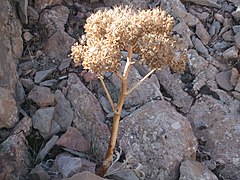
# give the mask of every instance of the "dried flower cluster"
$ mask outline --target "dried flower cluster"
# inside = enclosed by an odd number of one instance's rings
[[[176,45],[177,44],[171,34],[174,23],[174,19],[161,9],[145,10],[134,10],[129,7],[117,7],[113,9],[103,11],[99,11],[88,18],[84,27],[87,35],[87,40],[86,45],[78,44],[78,43],[73,46],[71,56],[75,62],[81,63],[84,67],[86,69],[90,70],[95,73],[101,75],[107,72],[117,72],[120,63],[121,50],[127,50],[128,46],[133,46],[133,51],[138,54],[142,58],[144,63],[148,65],[151,69],[169,66],[178,71],[182,71],[185,66],[185,59],[184,55],[176,59],[175,57]]]

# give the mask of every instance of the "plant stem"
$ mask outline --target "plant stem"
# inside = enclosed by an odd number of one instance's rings
[[[104,160],[102,165],[99,169],[97,173],[98,175],[103,176],[105,176],[104,175],[110,166],[113,160],[113,155],[116,144],[119,126],[120,117],[123,105],[127,95],[128,83],[128,77],[130,68],[132,64],[131,62],[132,60],[132,51],[133,47],[131,45],[128,50],[128,55],[127,62],[125,66],[122,78],[122,85],[121,94],[120,96],[116,107],[114,113],[112,128],[110,140],[107,152]]]
[[[156,69],[151,70],[148,74],[147,74],[138,82],[129,90],[127,92],[127,96],[129,94],[135,89],[143,83],[145,79],[146,80]]]
[[[109,101],[112,108],[113,112],[115,111],[114,104],[109,92],[104,82],[103,77],[99,77],[99,78],[101,82],[105,92],[107,96],[108,100]]]

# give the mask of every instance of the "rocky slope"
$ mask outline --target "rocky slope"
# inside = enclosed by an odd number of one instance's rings
[[[1,28],[0,35],[1,58],[0,69],[0,179],[103,179],[93,174],[97,165],[102,159],[106,150],[110,133],[109,128],[113,114],[101,85],[93,74],[75,66],[68,57],[71,45],[79,40],[84,40],[84,25],[86,18],[100,9],[110,8],[118,4],[132,5],[141,9],[160,7],[164,9],[175,18],[174,34],[180,39],[182,49],[188,49],[188,64],[184,74],[176,74],[167,69],[157,71],[139,88],[128,97],[123,110],[118,146],[118,150],[123,152],[119,161],[113,167],[107,179],[179,179],[240,179],[240,68],[239,54],[240,44],[240,12],[238,0],[174,0],[170,1],[164,0],[92,0],[88,1],[68,0],[28,0],[7,0],[0,3]],[[106,74],[106,83],[114,100],[119,94],[119,85],[116,77],[110,74]],[[149,71],[142,66],[136,65],[131,73],[131,82],[135,82]],[[125,61],[125,51],[121,60]]]

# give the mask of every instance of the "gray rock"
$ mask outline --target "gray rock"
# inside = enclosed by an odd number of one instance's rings
[[[34,102],[38,105],[42,107],[46,106],[53,105],[55,104],[54,99],[54,95],[49,88],[46,87],[36,86],[29,92],[28,97],[28,99],[33,101]]]
[[[214,17],[218,22],[223,23],[224,22],[224,18],[222,14],[215,13],[214,16]]]
[[[181,163],[180,170],[180,176],[179,180],[188,180],[192,179],[197,180],[201,180],[205,179],[210,180],[218,180],[218,178],[205,166],[199,162],[197,161],[190,160],[186,160]]]
[[[232,94],[234,98],[240,101],[240,92],[234,91],[233,90]]]
[[[149,8],[148,5],[151,1],[149,0],[132,0],[134,1],[128,0],[105,0],[103,1],[106,6],[108,6],[112,7],[118,5],[128,5],[138,8],[143,9],[147,9]]]
[[[25,61],[27,62],[23,62],[19,64],[19,68],[22,68],[20,69],[24,71],[29,70],[33,68],[33,64],[32,61]]]
[[[50,37],[56,32],[59,30],[64,31],[65,27],[63,26],[66,24],[69,14],[69,9],[66,7],[62,5],[58,6],[56,6],[50,9],[47,9],[42,12],[39,19],[39,23],[43,25],[47,29],[48,33],[48,37]]]
[[[131,155],[143,165],[143,170],[146,174],[146,179],[176,179],[178,176],[178,169],[181,161],[188,159],[195,159],[195,155],[197,143],[192,131],[189,123],[184,116],[180,115],[177,111],[172,108],[170,104],[165,101],[152,101],[139,108],[121,121],[119,131],[119,142],[124,151],[125,152]]]
[[[40,164],[38,165],[34,168],[32,169],[28,176],[29,180],[50,180],[51,178],[49,174],[44,170]]]
[[[97,157],[104,157],[105,152],[108,146],[109,130],[106,124],[103,123],[105,119],[104,113],[101,107],[101,106],[94,95],[88,90],[80,80],[76,74],[69,74],[68,85],[68,91],[67,98],[70,102],[75,112],[75,116],[73,121],[78,130],[85,136],[88,142],[93,142],[95,147],[97,148],[95,153]]]
[[[227,60],[234,59],[238,57],[238,52],[240,51],[236,48],[238,47],[233,46],[229,48],[223,52],[223,58]]]
[[[30,135],[32,128],[32,119],[30,117],[26,116],[22,118],[17,124],[12,131],[12,134],[17,134],[22,132],[26,136]]]
[[[232,13],[232,14],[235,20],[238,21],[240,20],[240,7],[239,7],[233,12]]]
[[[1,148],[0,155],[0,179],[25,179],[27,175],[28,171],[28,167],[30,167],[30,157],[29,155],[27,141],[24,134],[21,131],[20,133],[9,136],[5,141],[0,144],[0,150]]]
[[[44,133],[40,131],[41,136],[45,139],[43,140],[48,140],[49,139],[54,135],[58,133],[59,133],[61,128],[60,127],[56,122],[54,119],[52,122],[51,129],[49,133]]]
[[[240,32],[238,33],[236,33],[236,35],[234,37],[235,44],[238,49],[240,49]]]
[[[88,180],[104,180],[106,179],[96,175],[95,174],[88,171],[83,171],[83,172],[75,174],[75,175],[69,178],[64,178],[61,180],[81,180],[79,179]]]
[[[70,47],[74,44],[76,40],[69,35],[69,34],[62,30],[59,30],[53,34],[47,41],[43,48],[43,50],[44,54],[45,54],[51,58],[57,58],[61,59],[63,58],[67,58],[70,53]]]
[[[40,132],[45,133],[49,133],[51,132],[52,122],[53,117],[55,108],[53,107],[48,107],[46,108],[38,109],[32,117],[33,125],[34,128],[39,130]]]
[[[34,80],[35,83],[39,83],[44,80],[48,78],[49,75],[53,73],[55,69],[53,68],[54,69],[45,70],[36,72]]]
[[[41,160],[42,162],[46,156],[49,152],[55,145],[59,138],[58,136],[54,135],[45,145],[43,149],[42,148],[38,154],[37,159]]]
[[[21,81],[18,80],[16,86],[15,95],[15,99],[17,103],[18,104],[22,104],[25,100],[25,98],[26,94],[25,96],[25,91],[21,82]]]
[[[218,1],[214,0],[185,0],[183,1],[191,2],[196,4],[205,6],[212,7],[220,9],[221,7],[221,5],[216,2]]]
[[[120,170],[115,173],[114,173],[111,175],[105,177],[109,179],[120,180],[139,180],[139,179],[134,171],[130,169],[122,169],[124,170]]]
[[[73,111],[71,107],[70,103],[65,97],[60,90],[56,90],[58,91],[55,91],[55,99],[56,103],[55,110],[54,120],[60,125],[61,129],[61,131],[66,131],[67,129],[71,124],[73,120],[74,116]]]
[[[0,13],[1,11],[0,17],[1,21],[0,26],[1,26],[0,37],[0,47],[1,51],[0,56],[1,61],[0,62],[0,87],[4,87],[10,91],[10,93],[14,93],[17,80],[17,78],[16,63],[21,56],[22,56],[23,48],[23,41],[21,36],[22,34],[22,26],[16,12],[11,0],[7,0],[5,1],[1,1],[0,4]]]
[[[70,58],[66,58],[62,60],[61,63],[58,68],[61,72],[62,71],[70,66],[70,64],[72,60]]]
[[[33,7],[29,6],[27,7],[28,15],[28,26],[32,26],[31,27],[35,25],[37,22],[39,18],[39,15],[37,11]]]
[[[180,79],[180,74],[172,74],[169,69],[164,69],[160,71],[156,71],[156,73],[155,73],[158,78],[161,85],[173,99],[173,101],[172,103],[177,106],[180,110],[181,112],[186,113],[188,112],[190,108],[193,101],[192,97],[190,96],[185,92],[184,92],[182,87],[183,85],[182,81]]]
[[[240,25],[236,25],[232,27],[234,33],[237,34],[239,31],[240,33]]]
[[[50,79],[52,80],[47,80],[42,82],[41,81],[39,85],[41,86],[50,87],[55,86],[53,85],[57,84],[57,80],[55,79]]]
[[[82,166],[81,159],[76,157],[72,157],[66,154],[61,154],[59,155],[58,155],[56,159],[58,166],[59,170],[63,176],[63,177],[67,178],[65,177],[70,177],[79,172],[80,172]]]
[[[221,26],[220,22],[216,21],[214,21],[211,26],[209,30],[209,34],[212,36],[219,33]]]
[[[227,91],[229,91],[233,90],[233,87],[230,82],[232,72],[230,71],[232,70],[228,70],[228,71],[221,72],[216,75],[216,81],[221,88]]]
[[[196,23],[196,34],[205,46],[206,45],[207,45],[211,39],[211,37],[201,22],[200,21],[197,25]]]
[[[0,128],[10,128],[14,127],[14,126],[18,121],[17,109],[16,102],[13,98],[9,90],[0,87]]]
[[[233,42],[234,40],[233,31],[231,30],[228,31],[222,34],[223,39],[226,41],[228,41]]]
[[[48,6],[53,5],[61,4],[62,2],[62,0],[56,0],[52,1],[46,0],[35,0],[34,7],[39,13]]]
[[[219,164],[215,170],[215,173],[227,179],[237,179],[240,175],[239,156],[240,152],[239,143],[239,138],[240,134],[239,127],[239,121],[240,117],[239,112],[239,100],[233,100],[229,97],[230,100],[224,102],[221,100],[217,100],[212,97],[204,95],[200,98],[199,98],[191,108],[191,110],[188,114],[187,117],[191,124],[196,137],[205,139],[206,143],[203,147],[203,150],[209,154],[211,158]],[[225,96],[229,96],[226,93]]]
[[[194,46],[195,46],[195,48],[198,52],[206,57],[208,57],[209,56],[207,48],[204,46],[200,39],[196,38],[197,37],[192,37],[192,41]]]

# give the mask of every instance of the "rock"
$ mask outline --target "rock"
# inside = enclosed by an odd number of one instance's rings
[[[55,108],[53,107],[46,107],[48,108],[44,108],[38,109],[32,117],[33,125],[34,128],[39,130],[40,132],[45,133],[49,133],[51,132],[52,122],[53,117]]]
[[[240,7],[238,7],[233,13],[232,11],[232,15],[237,22],[240,20]]]
[[[129,169],[122,169],[124,170],[120,170],[115,173],[112,174],[108,176],[106,176],[107,178],[117,180],[139,180],[139,179],[136,175],[136,174],[133,170]]]
[[[237,69],[236,68],[232,68],[231,73],[230,83],[232,86],[236,86],[239,76],[239,73]]]
[[[103,109],[106,113],[109,113],[113,111],[111,106],[107,98],[103,96],[100,96],[98,100],[99,100],[99,102],[101,105]]]
[[[68,127],[66,133],[63,135],[61,137],[58,141],[57,144],[58,146],[62,146],[72,150],[74,150],[82,152],[86,152],[88,151],[90,146],[88,142],[87,141],[77,129],[73,127]]]
[[[239,77],[235,88],[236,91],[240,92],[240,79]]]
[[[89,71],[86,73],[85,73],[83,77],[84,81],[88,83],[94,80],[97,80],[98,78],[99,77],[95,74]]]
[[[162,95],[160,91],[154,82],[152,82],[150,78],[147,78],[144,82],[127,96],[125,101],[124,103],[124,107],[126,108],[130,108],[136,106],[142,105],[152,100],[153,99],[159,99],[163,96]],[[129,89],[132,87],[143,78],[138,72],[136,68],[132,66],[130,71],[129,74],[128,83]],[[114,74],[110,77],[111,82],[113,83],[116,88],[116,89],[120,91],[121,87],[121,82],[118,77]],[[125,60],[124,62],[122,62],[121,70],[122,72],[125,65]]]
[[[170,1],[166,0],[162,0],[164,1],[161,1],[161,8],[165,9],[168,12],[174,17],[181,20],[181,21],[185,22],[188,26],[193,27],[199,22],[198,18],[197,18],[193,15],[190,13],[188,13],[184,5],[180,0],[174,0]]]
[[[186,49],[188,47],[192,48],[193,46],[191,39],[191,35],[193,35],[193,33],[189,28],[185,22],[182,21],[180,22],[176,25],[174,26],[173,30],[177,32],[184,40],[186,43],[187,41],[187,45]]]
[[[33,64],[32,61],[27,61],[23,62],[19,64],[19,68],[22,68],[20,69],[24,71],[29,70],[33,68]]]
[[[92,173],[95,173],[96,164],[86,159],[81,158],[82,166],[81,171],[88,171]]]
[[[233,90],[232,94],[234,98],[240,101],[240,92],[234,91]]]
[[[227,60],[238,58],[238,54],[239,50],[238,51],[237,47],[233,46],[229,48],[223,52],[223,58]]]
[[[217,21],[214,21],[211,26],[209,32],[211,36],[216,35],[218,34],[221,28],[221,24]]]
[[[72,157],[66,154],[62,154],[58,155],[56,159],[60,173],[64,176],[62,177],[70,177],[79,172],[80,172],[82,166],[81,159],[76,157]]]
[[[10,128],[14,127],[14,126],[18,121],[17,109],[16,102],[13,98],[9,90],[5,89],[0,87],[0,128]]]
[[[49,88],[46,87],[36,86],[29,92],[28,97],[28,99],[33,101],[34,102],[38,105],[42,107],[46,106],[53,105],[55,104],[54,99],[54,95]]]
[[[190,70],[192,74],[197,75],[201,72],[207,69],[209,64],[208,61],[206,61],[203,57],[199,56],[197,52],[195,51],[197,50],[191,49],[189,51],[188,49],[189,57],[189,62],[188,60]]]
[[[75,175],[69,178],[64,178],[61,180],[81,180],[79,179],[86,180],[105,180],[105,178],[103,178],[92,173],[87,171],[83,171],[83,172],[75,174]]]
[[[203,57],[208,57],[209,56],[207,48],[204,46],[200,39],[196,38],[197,37],[192,37],[192,41],[194,46],[195,46],[195,49],[201,54],[205,56]]]
[[[71,107],[70,103],[65,97],[60,90],[56,90],[55,93],[55,97],[56,105],[54,118],[56,122],[60,125],[61,129],[61,131],[66,131],[69,126],[70,126],[73,120],[74,116],[73,111]]]
[[[40,84],[40,86],[51,87],[57,84],[57,80],[55,79],[50,79],[52,80],[48,80],[41,82],[40,82],[39,86]]]
[[[237,34],[239,31],[240,33],[240,25],[236,25],[232,27],[234,33]]]
[[[12,134],[24,133],[25,137],[26,136],[30,135],[32,128],[32,119],[30,117],[26,116],[22,118],[17,124],[12,131]]]
[[[18,59],[22,56],[23,48],[22,32],[22,28],[21,24],[11,0],[7,0],[5,1],[1,1],[0,4],[0,17],[1,21],[0,26],[1,26],[0,37],[0,47],[1,51],[0,56],[1,61],[0,62],[0,87],[4,87],[10,91],[10,93],[14,93],[17,80],[16,62],[18,62]]]
[[[17,133],[19,134],[14,134],[8,137],[5,141],[0,144],[0,150],[1,148],[0,155],[0,179],[25,179],[28,172],[28,167],[30,167],[30,159],[28,150],[27,141],[23,133]]]
[[[230,30],[222,34],[223,39],[226,41],[228,41],[233,42],[234,40],[233,34],[232,30]]]
[[[194,179],[198,180],[205,179],[214,180],[218,180],[218,178],[205,166],[199,162],[197,161],[190,160],[186,160],[182,162],[180,168],[180,176],[179,180],[187,180]]]
[[[215,80],[215,78],[219,71],[218,71],[216,67],[210,64],[207,69],[200,72],[196,77],[193,82],[194,86],[193,84],[193,89],[197,95],[198,93],[198,91],[206,85],[209,87],[216,89],[218,88],[218,86]]]
[[[32,79],[26,78],[21,78],[20,80],[24,88],[27,88],[25,89],[29,90],[33,89],[34,85],[34,83]]]
[[[68,85],[68,91],[67,98],[70,102],[75,112],[75,117],[73,121],[77,128],[83,135],[87,140],[89,142],[93,142],[96,147],[97,147],[96,152],[95,151],[97,157],[104,157],[105,152],[108,146],[109,130],[106,124],[103,123],[105,119],[105,117],[102,109],[99,103],[94,95],[85,87],[76,74],[71,73],[69,74]]]
[[[238,49],[240,49],[240,32],[238,33],[236,33],[236,35],[234,37],[235,44]]]
[[[191,108],[191,110],[188,114],[187,117],[191,124],[195,135],[198,139],[202,138],[205,139],[205,144],[202,148],[205,153],[206,151],[210,158],[214,160],[218,165],[214,171],[216,175],[218,175],[226,179],[237,179],[240,175],[240,168],[239,164],[237,164],[240,152],[239,143],[239,138],[240,134],[239,127],[239,121],[240,117],[239,112],[239,100],[233,100],[230,96],[228,102],[223,102],[212,97],[204,94],[201,98],[199,98]]]
[[[233,87],[230,82],[232,72],[231,74],[231,70],[230,70],[228,71],[221,72],[216,75],[216,81],[221,88],[227,91],[229,91],[233,90]]]
[[[214,0],[183,0],[181,1],[191,2],[196,4],[205,6],[212,7],[220,9],[221,7],[221,5],[216,2],[218,1]]]
[[[25,91],[21,82],[21,81],[18,80],[16,85],[15,96],[16,97],[14,97],[17,103],[18,104],[22,104],[25,100],[25,95],[26,97],[25,92]]]
[[[179,114],[168,102],[161,100],[163,101],[152,101],[139,108],[128,116],[121,120],[119,131],[119,142],[124,152],[131,155],[143,165],[143,171],[146,175],[146,179],[176,179],[178,176],[178,169],[181,161],[188,159],[195,159],[195,155],[197,143],[192,131],[189,123],[183,115]]]
[[[39,13],[45,8],[48,6],[53,5],[61,4],[62,2],[62,0],[56,0],[52,1],[52,0],[51,1],[47,0],[35,0],[35,4],[34,8],[37,9],[37,10]]]
[[[114,7],[112,6],[123,5],[129,5],[135,7],[133,8],[148,9],[148,4],[152,1],[148,0],[132,0],[134,1],[126,0],[105,0],[103,1],[105,5],[105,6]]]
[[[28,176],[29,180],[50,180],[51,178],[49,174],[44,170],[40,164],[38,165],[34,168],[32,169]]]
[[[36,24],[39,18],[39,14],[38,13],[33,7],[29,6],[27,7],[28,15],[28,26],[32,27],[33,26]]]
[[[70,63],[73,61],[69,58],[66,58],[62,60],[61,63],[58,68],[61,72],[62,71],[70,66]]]
[[[23,35],[23,39],[28,42],[33,38],[33,35],[29,32],[24,32]]]
[[[222,14],[215,13],[214,16],[214,17],[218,22],[223,23],[224,22],[224,18]]]
[[[28,23],[27,14],[28,0],[14,0],[15,2],[16,4],[17,2],[17,12],[20,19],[22,23],[22,24],[26,24]]]
[[[43,149],[42,148],[38,154],[37,159],[43,161],[46,156],[49,152],[55,145],[59,138],[58,136],[54,135],[45,145]]]
[[[228,1],[233,3],[234,5],[234,6],[238,7],[240,4],[239,0],[228,0]]]
[[[211,37],[201,22],[200,21],[197,25],[196,23],[196,34],[200,39],[204,45],[207,45],[211,39]]]
[[[59,133],[61,128],[60,127],[56,122],[54,119],[52,122],[51,129],[49,133],[46,133],[40,132],[41,136],[45,139],[43,140],[48,140],[49,139],[54,135],[58,133]]]
[[[164,69],[160,71],[156,71],[156,73],[155,73],[158,78],[161,85],[168,94],[173,98],[173,102],[172,103],[177,106],[180,110],[181,112],[186,113],[188,112],[192,104],[193,100],[191,96],[190,96],[185,92],[184,92],[182,88],[183,84],[180,79],[180,75],[178,74],[172,74],[169,69]]]
[[[66,24],[68,19],[69,13],[69,9],[66,7],[62,5],[58,5],[60,6],[56,6],[50,9],[47,9],[42,12],[39,19],[40,24],[42,24],[47,29],[48,33],[48,37],[50,37],[55,33],[60,30],[60,31],[64,31],[65,29],[64,25]],[[43,2],[42,4],[44,4]]]
[[[74,44],[76,40],[71,37],[70,35],[63,31],[61,31],[59,30],[50,37],[47,41],[44,47],[43,48],[43,52],[48,56],[51,58],[57,58],[61,59],[63,58],[67,58],[70,53],[70,47]]]
[[[40,71],[37,71],[35,75],[34,81],[35,83],[39,83],[44,80],[48,78],[49,75],[53,73],[55,69],[53,67],[52,69]]]

